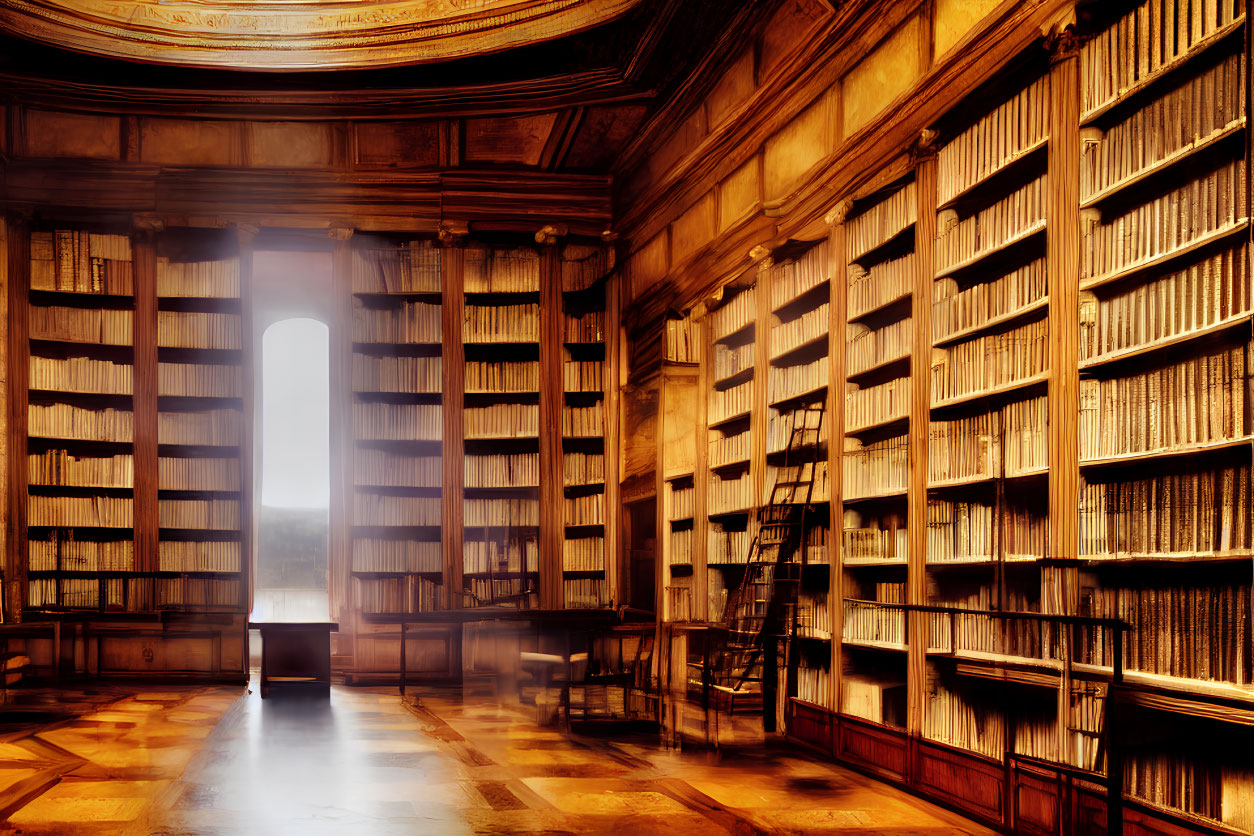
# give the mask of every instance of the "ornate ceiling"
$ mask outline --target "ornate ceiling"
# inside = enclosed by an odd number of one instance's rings
[[[627,12],[641,0],[0,0],[0,29],[55,46],[91,54],[163,64],[257,70],[316,70],[384,67],[433,62],[484,54],[539,43],[599,26]]]

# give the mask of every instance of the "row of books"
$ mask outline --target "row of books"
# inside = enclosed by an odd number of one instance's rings
[[[243,416],[241,411],[236,409],[216,409],[194,412],[173,412],[163,411],[158,413],[158,443],[171,444],[217,446],[231,446],[240,444],[243,433]]]
[[[465,437],[469,439],[480,438],[513,438],[536,437],[539,433],[539,406],[535,404],[502,403],[481,407],[466,407],[463,413],[464,429]]]
[[[354,484],[360,486],[427,487],[439,487],[442,483],[442,461],[440,456],[425,456],[407,455],[371,448],[358,447],[353,453]]]
[[[668,520],[687,520],[693,518],[695,507],[695,491],[694,487],[678,488],[672,488]]]
[[[589,525],[602,525],[605,521],[605,509],[604,494],[598,493],[564,498],[565,512],[564,516],[566,524],[574,526]]]
[[[888,241],[917,221],[918,205],[915,182],[911,181],[857,215],[846,221],[846,250],[854,260]]]
[[[590,485],[605,482],[605,455],[600,453],[576,453],[563,454],[563,464],[564,486]]]
[[[846,642],[904,647],[905,641],[905,613],[902,609],[891,607],[884,607],[874,603],[846,598],[843,603],[843,637]]]
[[[354,537],[352,543],[352,572],[441,572],[443,567],[442,546],[440,541],[421,541],[417,540],[367,537]]]
[[[604,361],[575,361],[567,359],[563,363],[563,388],[565,392],[601,392],[604,388]]]
[[[490,535],[481,540],[467,539],[463,541],[463,573],[470,574],[538,572],[538,540],[533,536],[517,536],[495,537]]]
[[[368,403],[355,402],[352,406],[353,422],[356,438],[360,440],[440,440],[442,436],[442,409],[440,405],[424,404]]]
[[[237,458],[163,457],[158,458],[158,487],[162,490],[239,491],[241,484],[239,462]]]
[[[1180,449],[1243,438],[1250,433],[1250,419],[1247,401],[1249,343],[1233,348],[1203,353],[1175,364],[1126,377],[1080,380],[1079,454],[1085,460]]]
[[[750,380],[736,386],[723,390],[713,389],[710,393],[708,408],[708,420],[709,424],[715,424],[740,415],[746,414],[752,409],[753,385],[754,381]]]
[[[72,230],[33,231],[30,236],[30,286],[32,290],[120,295],[133,295],[133,259],[130,238],[124,235],[101,234]]]
[[[747,429],[734,435],[723,436],[713,432],[709,444],[709,464],[711,468],[719,467],[736,462],[748,461],[750,457],[751,432]]]
[[[129,454],[120,454],[109,456],[82,456],[73,454],[65,450],[54,449],[41,453],[28,454],[28,480],[31,485],[52,485],[86,487],[128,488],[133,486],[134,476],[133,456]]]
[[[63,358],[57,357],[44,357],[32,353],[29,358],[29,389],[40,390],[129,395],[133,390],[133,366],[129,363],[119,363],[79,356]]]
[[[716,524],[710,527],[707,542],[707,564],[712,565],[734,565],[747,563],[752,539],[750,533],[746,530],[728,529]]]
[[[503,498],[467,498],[463,500],[464,516],[464,525],[471,527],[485,526],[495,527],[539,526],[539,502],[535,499]]]
[[[145,579],[121,578],[92,579],[88,578],[29,578],[27,582],[27,605],[34,609],[99,609],[135,611],[148,611],[152,609],[151,596],[138,596],[128,593],[141,586],[140,581]],[[100,600],[104,586],[104,601]]]
[[[1245,6],[1236,0],[1148,0],[1120,17],[1115,23],[1082,44],[1080,54],[1081,114],[1103,107],[1160,72],[1180,57],[1197,48],[1216,32],[1239,18]]]
[[[503,343],[538,342],[540,335],[540,305],[532,303],[512,305],[486,306],[467,304],[464,309],[463,320],[463,340],[467,343]]]
[[[769,372],[768,383],[768,397],[770,403],[777,403],[827,387],[830,376],[830,358],[825,355],[807,364],[781,367],[772,367]]]
[[[999,760],[1003,759],[1009,741],[1007,737],[1007,722],[1013,722],[997,699],[979,699],[979,694],[968,695],[961,690],[950,690],[934,673],[929,675],[924,697],[923,733],[926,738]],[[1041,734],[1037,736],[1029,735],[1029,739],[1044,741],[1044,734],[1057,735],[1057,724],[1048,725],[1041,721],[1034,726]],[[1018,754],[1033,754],[1017,749]]]
[[[717,341],[728,337],[754,322],[756,315],[756,293],[753,287],[738,292],[708,314],[712,339]]]
[[[1008,478],[1042,471],[1048,469],[1048,400],[1044,396],[1011,403],[1002,408],[1002,423],[1004,434],[1002,439],[1003,471]]]
[[[1043,301],[1047,293],[1047,274],[1045,258],[1038,258],[1025,265],[992,280],[961,287],[954,279],[946,277],[936,280],[933,285],[932,324],[933,341],[945,340],[955,334],[978,328],[1001,318],[1006,317]]]
[[[236,299],[240,297],[240,278],[239,261],[235,258],[210,261],[174,262],[161,256],[157,261],[156,274],[156,292],[158,297],[165,298],[169,297],[224,298]]]
[[[1239,53],[1225,57],[1218,65],[1208,68],[1140,108],[1096,138],[1097,131],[1086,129],[1093,136],[1082,146],[1081,169],[1081,196],[1087,198],[1138,175],[1241,122],[1245,116],[1245,65]]]
[[[1239,159],[1226,161],[1179,187],[1113,217],[1098,217],[1091,213],[1082,215],[1081,279],[1098,280],[1168,255],[1205,237],[1229,229],[1248,218],[1245,161]]]
[[[1244,630],[1237,627],[1251,619],[1249,580],[1212,582],[1190,578],[1171,583],[1153,583],[1134,587],[1109,584],[1091,590],[1091,612],[1096,617],[1120,618],[1130,625],[1123,644],[1125,669],[1167,676],[1245,684],[1250,683],[1252,666],[1251,651]],[[1099,658],[1101,664],[1110,664],[1109,658]]]
[[[1032,230],[1044,226],[1048,187],[1048,175],[1042,175],[973,215],[962,218],[954,210],[946,210],[938,215],[934,262],[937,278],[957,266],[993,252]]]
[[[441,585],[431,579],[414,575],[404,577],[386,578],[353,578],[353,603],[356,610],[363,613],[408,613],[429,612],[439,609],[441,605]]]
[[[1250,265],[1245,245],[1214,254],[1186,268],[1102,298],[1084,291],[1080,297],[1080,359],[1098,359],[1158,343],[1218,325],[1250,312]]]
[[[134,429],[133,413],[129,410],[108,408],[99,410],[82,408],[63,403],[40,404],[32,403],[28,405],[28,436],[35,437],[115,442],[132,442]]]
[[[239,541],[201,541],[167,540],[162,539],[158,545],[158,562],[160,571],[185,572],[239,572],[241,565],[241,545]]]
[[[916,271],[915,256],[913,252],[901,257],[880,262],[866,269],[855,262],[848,266],[846,308],[848,320],[853,321],[911,294]]]
[[[693,529],[687,528],[683,529],[674,529],[669,532],[669,557],[668,564],[686,566],[691,565],[693,561],[692,549]]]
[[[751,342],[746,344],[733,347],[720,343],[714,346],[714,368],[713,372],[715,381],[721,381],[753,368],[755,363],[755,344]]]
[[[684,576],[671,579],[671,583],[665,587],[665,619],[672,622],[689,622],[693,620],[691,577]]]
[[[801,591],[798,596],[795,615],[795,633],[800,636],[828,640],[832,639],[832,626],[831,613],[828,606],[828,597],[826,593]]]
[[[971,480],[995,478],[1001,474],[1002,452],[1002,424],[1000,411],[968,416],[949,421],[931,421],[929,427],[928,466],[928,480],[930,485]]]
[[[133,528],[133,499],[129,497],[91,496],[56,496],[30,495],[27,504],[27,524],[31,526]]]
[[[815,399],[804,405],[792,406],[782,410],[773,408],[768,411],[766,434],[766,448],[769,453],[785,451],[792,442],[795,449],[823,440],[824,417],[827,413],[822,410],[822,401]],[[800,431],[795,441],[792,437],[794,430]]]
[[[242,318],[237,314],[158,310],[157,315],[157,347],[204,349],[240,349],[242,345]]]
[[[439,497],[417,497],[372,493],[359,491],[353,494],[353,523],[358,526],[439,526],[441,521],[441,501]]]
[[[852,509],[845,509],[843,513],[842,543],[843,561],[846,566],[859,563],[877,563],[889,561],[906,562],[908,554],[908,533],[906,521],[902,515],[894,513],[882,514],[864,514]]]
[[[128,309],[88,308],[30,305],[28,309],[30,339],[108,345],[132,345],[133,311]]]
[[[972,653],[1035,659],[1054,658],[1057,644],[1052,638],[1059,626],[1024,617],[1006,619],[984,614],[993,610],[997,592],[992,584],[982,584],[973,588],[963,583],[960,589],[937,590],[929,588],[929,604],[978,612],[928,613],[928,650],[942,653]],[[1006,611],[1021,612],[1039,609],[1030,597],[1037,592],[1027,593],[1012,587],[1006,590]],[[936,576],[930,576],[929,581],[934,581]]]
[[[418,240],[387,248],[354,248],[352,262],[352,291],[359,293],[405,293],[418,292],[439,293],[441,288],[440,250],[429,241]]]
[[[163,396],[194,397],[243,397],[242,369],[240,365],[158,362],[158,395]]]
[[[711,477],[707,496],[708,513],[712,515],[748,510],[754,507],[752,492],[752,483],[747,473],[735,478],[724,479],[715,475]]]
[[[600,404],[583,407],[565,406],[562,411],[562,436],[568,438],[598,438],[604,435],[603,411]]]
[[[465,375],[464,379],[466,392],[538,392],[540,384],[539,363],[535,361],[504,361],[498,362],[468,361],[465,365]]]
[[[464,250],[463,287],[467,293],[501,293],[538,292],[540,288],[540,258],[536,251],[524,248],[506,249],[472,247]]]
[[[176,499],[160,498],[158,504],[158,526],[164,529],[193,529],[227,531],[239,531],[241,524],[240,503],[238,499]]]
[[[605,579],[567,579],[563,581],[564,600],[566,608],[602,608],[609,605],[608,589]]]
[[[358,392],[394,392],[411,393],[424,392],[434,393],[442,391],[442,357],[378,356],[354,353],[352,359],[352,389]],[[472,390],[472,365],[478,366],[483,364],[466,363],[466,387],[468,391]]]
[[[605,567],[605,537],[597,536],[574,539],[567,539],[563,540],[562,561],[563,571],[573,572],[588,571],[603,571]]]
[[[843,675],[839,695],[840,709],[842,713],[881,723],[893,724],[904,728],[905,716],[897,716],[898,710],[894,708],[899,702],[904,706],[905,672],[903,667],[900,679],[878,675],[869,676],[853,673]],[[899,693],[903,699],[895,698]]]
[[[912,317],[906,317],[874,330],[862,324],[849,324],[846,328],[846,374],[851,376],[910,355],[912,343]]]
[[[911,381],[908,377],[895,379],[882,384],[862,388],[855,384],[848,384],[845,399],[845,422],[846,432],[854,432],[907,417],[910,409],[911,395]]]
[[[777,357],[826,335],[829,329],[829,305],[825,302],[818,307],[806,312],[794,319],[774,325],[771,330],[771,356]]]
[[[829,704],[831,689],[831,671],[825,668],[812,667],[802,664],[796,670],[796,697],[800,700],[817,705],[825,706]]]
[[[909,466],[907,437],[903,435],[864,445],[858,439],[846,437],[844,455],[842,459],[842,491],[845,499],[850,500],[906,491]]]
[[[156,605],[160,608],[169,607],[240,607],[243,603],[241,596],[241,583],[238,579],[179,578],[156,578],[154,583]]]
[[[933,405],[952,399],[985,393],[1041,375],[1048,370],[1048,328],[1046,319],[1041,319],[1003,333],[987,335],[941,349],[933,349],[930,390]]]
[[[530,578],[466,578],[464,582],[466,593],[470,598],[472,606],[485,605],[532,609],[538,608],[539,598],[534,579]]]
[[[591,311],[578,316],[566,315],[563,320],[563,341],[569,343],[603,343],[605,339],[605,311]]]
[[[1049,135],[1049,76],[1045,75],[1032,82],[1009,99],[979,118],[975,123],[940,148],[937,159],[937,190],[939,203],[946,203],[972,186],[999,171],[1027,151],[1045,141]]]
[[[1040,559],[1047,556],[1046,549],[1048,526],[1048,511],[1030,504],[1022,505],[1008,503],[1002,506],[1000,535],[1002,539],[1002,557],[1007,561]]]
[[[992,506],[976,502],[955,502],[931,499],[927,503],[927,539],[926,554],[928,563],[940,563],[986,561],[992,561],[996,553],[994,530],[994,510]]]
[[[796,504],[804,503],[808,492],[811,502],[826,502],[830,500],[829,464],[826,458],[822,458],[815,462],[807,462],[792,466],[779,466],[767,465],[763,504],[768,504],[774,486],[781,489],[781,499],[790,499]]]
[[[784,262],[773,265],[771,275],[771,302],[772,310],[778,309],[828,280],[827,248],[821,244],[812,248],[797,259]]]
[[[515,454],[466,455],[464,459],[464,485],[469,488],[490,487],[534,487],[540,485],[539,457],[537,453]]]
[[[1088,481],[1082,484],[1079,511],[1079,552],[1082,557],[1111,558],[1160,555],[1185,557],[1248,551],[1254,546],[1251,529],[1249,464],[1240,464],[1193,472],[1160,474],[1136,480],[1108,482]]]
[[[669,319],[665,321],[664,340],[664,356],[667,361],[681,363],[699,363],[702,355],[702,335],[699,321],[686,317],[682,319]]]
[[[562,249],[560,263],[562,290],[568,292],[588,289],[605,277],[615,266],[615,251],[614,246],[570,243]]]
[[[352,332],[354,341],[366,343],[423,344],[439,344],[442,337],[442,309],[440,305],[417,301],[402,301],[398,304],[385,307],[367,307],[357,300],[353,307],[353,321]]]

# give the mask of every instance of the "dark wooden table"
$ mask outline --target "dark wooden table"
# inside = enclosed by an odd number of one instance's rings
[[[260,694],[264,699],[279,690],[329,696],[331,668],[330,633],[338,631],[338,624],[333,622],[250,622],[249,628],[260,630],[262,647]]]

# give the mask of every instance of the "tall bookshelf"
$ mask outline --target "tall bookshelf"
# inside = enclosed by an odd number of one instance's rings
[[[351,601],[360,613],[413,613],[437,609],[445,599],[443,580],[444,561],[441,537],[443,432],[441,250],[428,240],[365,239],[356,240],[352,255],[352,335],[351,388],[353,430],[350,557]]]
[[[824,605],[819,584],[803,587],[794,624],[794,648],[831,634],[831,663],[796,650],[788,662],[788,734],[1000,826],[1036,832],[1095,832],[1112,820],[1134,832],[1254,832],[1254,774],[1247,757],[1254,700],[1251,481],[1251,324],[1248,10],[1242,1],[1083,3],[1078,25],[981,74],[912,147],[881,170],[861,172],[830,216],[826,258],[848,271],[826,291],[789,284],[807,244],[774,241],[773,265],[734,279],[692,309],[708,333],[709,431],[709,512],[710,580],[683,586],[684,597],[717,596],[716,549],[722,512],[754,510],[719,506],[721,473],[759,474],[757,487],[769,486],[783,376],[792,369],[758,316],[729,317],[737,300],[751,296],[778,329],[828,304],[828,319],[844,331],[829,342],[832,514],[842,531],[826,545],[832,573]],[[1114,631],[1065,621],[1069,617],[1119,618],[1124,622],[1122,673],[1116,676]],[[725,410],[722,391],[764,380],[768,392]],[[667,493],[664,519],[680,519],[685,481]],[[742,454],[720,457],[740,431],[746,435]],[[1123,788],[1114,818],[1106,818],[1111,786]],[[667,569],[674,578],[680,546],[670,547]],[[668,619],[682,619],[676,597],[668,600]],[[788,228],[814,230],[812,217]]]
[[[21,608],[25,619],[66,621],[88,625],[114,624],[74,664],[74,669],[98,673],[243,677],[246,673],[244,627],[249,592],[244,562],[251,532],[245,397],[251,374],[246,335],[247,278],[241,267],[235,230],[190,230],[149,224],[134,232],[53,221],[32,223],[24,233],[26,258],[11,276],[11,325],[16,332],[12,360],[22,371],[9,379],[19,491],[12,547],[22,558]],[[171,640],[155,649],[148,643],[155,634]]]

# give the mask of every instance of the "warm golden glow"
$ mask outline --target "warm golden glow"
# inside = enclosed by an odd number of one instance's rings
[[[21,36],[80,51],[128,59],[173,64],[258,69],[321,69],[382,66],[435,61],[491,52],[563,36],[604,23],[635,5],[639,0],[19,0],[0,0],[0,27]]]

